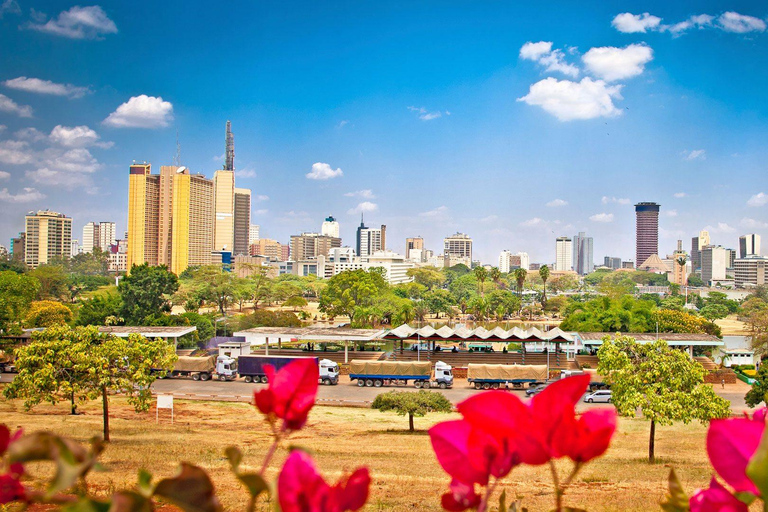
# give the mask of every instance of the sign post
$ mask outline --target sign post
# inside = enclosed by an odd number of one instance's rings
[[[174,414],[173,395],[157,395],[156,418],[156,423],[160,422],[159,421],[159,409],[170,409],[171,413],[172,425],[174,421]]]

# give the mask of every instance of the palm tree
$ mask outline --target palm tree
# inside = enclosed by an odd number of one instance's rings
[[[420,302],[415,305],[413,309],[413,313],[416,319],[420,322],[424,321],[425,318],[429,312],[429,310],[427,306],[421,302]]]
[[[481,266],[476,266],[473,271],[474,275],[478,282],[481,296],[484,296],[484,283],[488,277],[488,272],[485,268]]]
[[[546,283],[550,275],[550,270],[547,265],[542,265],[539,270],[539,274],[543,282],[543,289],[542,306],[546,305]]]
[[[494,283],[498,286],[500,283],[501,276],[502,274],[500,270],[496,267],[492,267],[489,272],[489,276]]]
[[[522,292],[523,288],[527,275],[527,270],[523,268],[518,268],[514,270],[514,275],[516,282],[519,295],[522,297]]]

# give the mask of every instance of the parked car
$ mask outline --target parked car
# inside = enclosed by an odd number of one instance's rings
[[[527,397],[531,397],[539,393],[544,390],[547,386],[549,384],[540,384],[529,387],[525,392]]]
[[[592,393],[586,394],[584,398],[584,402],[591,403],[611,403],[612,399],[612,390],[599,390]]]

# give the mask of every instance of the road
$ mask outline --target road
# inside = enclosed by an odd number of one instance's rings
[[[252,401],[253,391],[265,388],[267,384],[255,384],[238,381],[227,382],[211,381],[204,382],[187,379],[163,379],[155,382],[152,388],[154,392],[161,394],[172,394],[178,398],[241,401]],[[349,376],[341,375],[339,384],[334,386],[319,386],[318,403],[329,405],[343,405],[367,407],[378,394],[392,389],[417,391],[412,385],[408,387],[387,387],[377,388],[359,387],[349,380]],[[747,409],[743,399],[749,387],[740,381],[736,384],[727,384],[724,389],[719,386],[715,388],[717,394],[729,400],[733,412],[738,414]],[[433,389],[444,394],[452,403],[456,404],[479,392],[470,387],[465,379],[456,379],[452,389],[441,390]],[[606,404],[587,404],[582,402],[579,408],[604,407]],[[526,396],[522,390],[510,391],[522,398]]]

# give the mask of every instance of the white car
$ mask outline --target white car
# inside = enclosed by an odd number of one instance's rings
[[[584,402],[591,403],[611,403],[612,399],[612,390],[599,390],[592,393],[589,393],[584,396]]]

